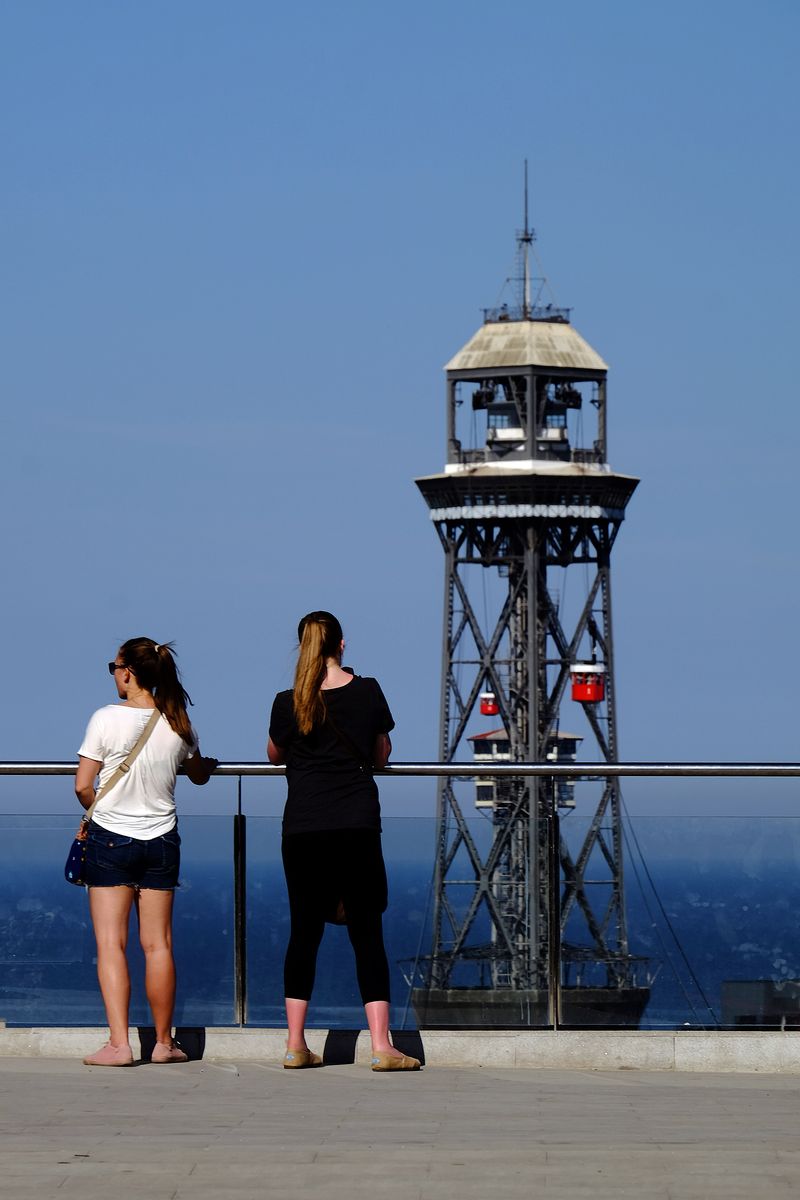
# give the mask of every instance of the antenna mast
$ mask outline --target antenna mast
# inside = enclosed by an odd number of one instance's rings
[[[528,162],[527,157],[524,161],[524,228],[516,235],[522,262],[522,316],[525,321],[531,319],[532,313],[530,290],[530,265],[529,260],[530,248],[535,238],[535,232],[529,228],[528,187]]]
[[[536,232],[529,224],[528,160],[524,158],[524,227],[516,231],[517,250],[512,274],[505,279],[504,286],[513,285],[515,291],[513,308],[505,302],[497,307],[483,309],[485,323],[516,321],[539,321],[569,324],[571,310],[551,302],[546,304],[541,302],[544,287],[552,296],[552,291],[545,277],[537,278],[531,272],[531,248],[536,240]],[[536,301],[531,300],[532,284],[536,284]]]

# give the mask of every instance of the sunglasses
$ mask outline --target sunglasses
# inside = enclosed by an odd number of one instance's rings
[[[113,661],[107,663],[109,674],[113,676],[117,670],[123,669],[127,669],[127,664],[118,664]]]

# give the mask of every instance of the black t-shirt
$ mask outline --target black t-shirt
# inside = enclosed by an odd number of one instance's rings
[[[376,738],[391,731],[395,724],[380,686],[374,678],[355,676],[351,683],[322,692],[331,720],[317,725],[308,735],[301,735],[297,728],[293,707],[293,691],[278,692],[272,707],[268,736],[286,752],[288,793],[283,820],[283,833],[315,832],[339,829],[380,829],[380,809],[377,785],[365,764],[370,764]],[[358,760],[352,749],[336,735],[332,721],[359,753]]]

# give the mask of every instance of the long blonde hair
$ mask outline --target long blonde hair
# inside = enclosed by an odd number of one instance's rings
[[[324,721],[326,710],[321,688],[326,674],[326,659],[339,656],[343,636],[341,626],[336,617],[325,611],[316,611],[303,616],[298,627],[299,652],[295,675],[293,697],[293,705],[298,731],[303,735],[310,733],[314,726]]]

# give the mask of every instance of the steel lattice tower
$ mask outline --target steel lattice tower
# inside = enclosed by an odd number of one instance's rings
[[[534,234],[526,227],[517,237],[523,269],[520,307],[486,312],[484,325],[447,365],[447,460],[444,472],[416,479],[445,552],[445,584],[439,757],[444,762],[463,761],[468,731],[487,692],[502,728],[479,736],[512,762],[563,761],[581,738],[561,732],[561,708],[570,705],[570,669],[589,658],[605,669],[604,700],[582,703],[588,733],[603,760],[616,761],[617,745],[611,600],[611,550],[638,479],[613,472],[607,462],[606,405],[607,365],[570,324],[568,311],[531,303],[527,253]],[[579,792],[594,794],[579,810],[584,823],[577,841],[560,836],[558,813],[575,807],[575,783],[550,778],[508,779],[477,789],[491,820],[475,821],[474,794],[453,778],[439,781],[432,948],[412,997],[421,1024],[536,1024],[557,1018],[568,1023],[637,1023],[649,992],[635,981],[637,963],[629,953],[623,889],[623,857],[618,780],[592,781],[576,767]],[[548,988],[556,922],[559,928],[562,1011],[555,1013]],[[565,606],[566,579],[580,570],[580,599]],[[586,413],[597,417],[588,443],[581,430]]]

